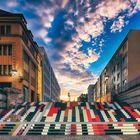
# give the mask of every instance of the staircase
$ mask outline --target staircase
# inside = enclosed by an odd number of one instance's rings
[[[86,102],[69,102],[65,103],[59,102],[42,102],[38,103],[24,103],[17,108],[12,110],[4,111],[0,114],[0,135],[14,135],[12,136],[21,135],[23,136],[28,135],[140,135],[140,109],[133,109],[132,107],[125,103],[118,104],[117,102],[109,103],[98,103],[94,102],[90,103]],[[14,115],[18,115],[21,119],[17,122],[12,122],[12,117],[10,117]]]

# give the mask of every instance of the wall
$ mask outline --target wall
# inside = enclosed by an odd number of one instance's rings
[[[131,30],[128,36],[129,41],[128,42],[129,47],[128,50],[129,50],[128,59],[129,63],[128,68],[128,80],[130,81],[134,79],[139,76],[140,76],[140,31],[134,30],[132,32]]]

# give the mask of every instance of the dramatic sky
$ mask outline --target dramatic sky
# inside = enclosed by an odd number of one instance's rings
[[[129,30],[134,29],[140,29],[140,0],[0,0],[0,9],[7,10],[13,12],[23,13],[28,23],[28,28],[31,29],[34,35],[34,39],[38,42],[38,44],[45,47],[49,58],[53,67],[62,90],[62,94],[69,92],[73,95],[79,95],[87,92],[87,88],[89,84],[94,84],[96,81],[99,75],[115,51],[117,49]]]

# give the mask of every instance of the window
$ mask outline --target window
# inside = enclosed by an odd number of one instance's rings
[[[6,75],[7,75],[7,65],[3,65],[3,74]]]
[[[3,47],[3,55],[7,55],[7,51],[8,47],[9,46],[5,45]]]
[[[115,75],[114,77],[114,83],[115,81]]]
[[[111,72],[113,75],[113,68]]]
[[[113,70],[115,73],[115,67],[114,65],[114,70]]]
[[[118,81],[120,77],[120,73],[118,73],[117,75],[117,79]]]
[[[24,72],[23,70],[24,79],[27,81],[29,81],[29,58],[26,52],[24,50],[23,53],[23,61],[24,59],[23,64]]]
[[[118,63],[117,66],[117,70],[121,69],[120,68],[120,63]]]
[[[125,51],[127,46],[127,41],[126,41],[123,46],[123,51]]]
[[[31,91],[31,102],[34,102],[35,100],[35,95],[34,91]]]
[[[8,45],[8,55],[10,55],[11,57],[12,53],[12,45]]]
[[[127,69],[126,67],[123,71],[123,76],[127,76]]]
[[[36,67],[34,63],[32,62],[31,64],[33,72],[34,71],[36,71]]]
[[[5,34],[5,27],[4,26],[0,26],[0,34],[3,35]]]
[[[125,80],[127,79],[123,80],[123,85],[125,85],[127,81]]]
[[[23,58],[26,63],[29,64],[29,57],[25,51],[23,53]]]
[[[28,95],[29,97],[28,93],[29,91],[27,87],[23,87],[24,100],[26,102],[28,102]]]
[[[24,79],[28,82],[29,82],[29,73],[27,72],[25,71],[27,70],[23,70]]]
[[[31,85],[35,87],[36,85],[36,77],[35,79],[36,75],[36,67],[32,61],[31,66],[32,67],[31,74]]]
[[[119,90],[120,86],[120,84],[117,84],[117,90]]]
[[[25,32],[23,30],[22,34],[22,38],[24,42],[28,45],[28,38]]]
[[[126,62],[126,56],[127,58],[126,54],[125,56],[123,56],[122,60],[123,66]]]
[[[115,90],[115,85],[113,85],[113,90]]]
[[[11,27],[12,26],[8,25],[6,27],[6,32],[7,36],[9,34],[11,34]]]
[[[2,65],[0,65],[0,75],[2,75]]]
[[[2,55],[2,45],[0,45],[0,55]]]
[[[11,75],[12,67],[12,65],[8,65],[8,75]]]
[[[0,27],[0,34],[2,35],[6,35],[11,34],[11,26],[9,25],[4,25],[6,26],[3,25],[1,26]]]

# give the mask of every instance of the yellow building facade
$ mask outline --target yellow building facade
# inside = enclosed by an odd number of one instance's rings
[[[27,29],[27,23],[23,15],[21,14],[15,14],[4,11],[1,10],[0,15],[0,88],[10,90],[12,90],[12,92],[16,92],[18,96],[12,97],[10,97],[11,99],[14,98],[13,99],[19,96],[23,101],[32,102],[36,102],[38,98],[42,101],[42,87],[41,82],[42,78],[41,69],[41,57],[39,52],[37,43],[35,42],[34,41],[33,36],[30,30]],[[17,100],[16,98],[15,101]]]

